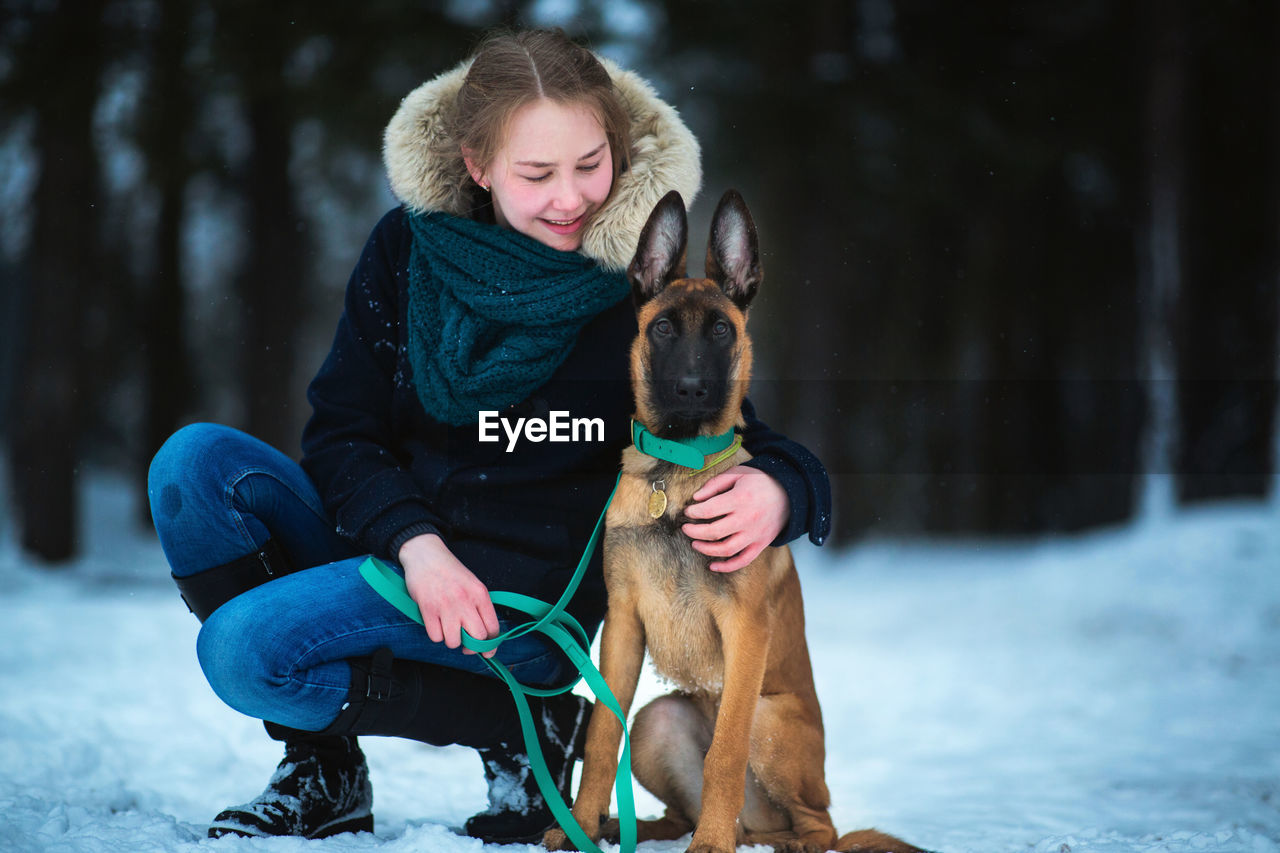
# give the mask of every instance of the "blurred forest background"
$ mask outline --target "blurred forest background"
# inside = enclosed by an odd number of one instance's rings
[[[869,533],[1034,533],[1108,524],[1206,499],[1264,496],[1275,488],[1280,258],[1280,3],[1237,0],[1096,0],[953,3],[942,0],[811,0],[805,3],[644,0],[443,1],[0,0],[0,428],[7,450],[12,527],[28,552],[52,564],[75,556],[80,480],[93,465],[130,472],[141,492],[150,455],[174,428],[196,419],[236,424],[296,456],[308,382],[329,343],[347,277],[369,229],[392,204],[380,163],[381,129],[411,88],[462,60],[486,27],[554,24],[649,78],[693,128],[704,146],[705,190],[693,213],[694,253],[700,253],[710,207],[727,186],[742,190],[759,224],[767,280],[753,315],[759,364],[753,393],[767,421],[815,448],[834,474],[838,542]]]

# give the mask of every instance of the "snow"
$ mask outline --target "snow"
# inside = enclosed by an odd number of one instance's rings
[[[1182,511],[1158,523],[1031,541],[948,540],[862,543],[844,550],[797,548],[808,609],[808,635],[827,726],[827,773],[839,830],[873,825],[943,853],[1081,853],[1229,851],[1280,852],[1280,513],[1275,505],[1246,502]],[[256,723],[222,706],[204,682],[193,655],[197,624],[178,599],[154,539],[134,531],[132,493],[125,483],[93,476],[86,501],[87,555],[67,569],[33,568],[17,549],[9,522],[0,526],[0,851],[132,853],[175,850],[475,853],[482,845],[452,830],[486,805],[481,766],[473,752],[386,739],[364,739],[374,784],[377,833],[306,842],[296,839],[206,839],[206,822],[221,808],[256,796],[282,754]],[[638,790],[638,811],[657,814],[657,802]],[[684,843],[641,845],[654,853],[684,850]],[[657,694],[659,684],[646,675],[641,697]]]

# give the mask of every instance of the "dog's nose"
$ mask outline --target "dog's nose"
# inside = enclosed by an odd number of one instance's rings
[[[689,375],[680,378],[676,381],[675,390],[678,398],[688,401],[699,401],[706,397],[708,393],[707,383],[701,377]]]

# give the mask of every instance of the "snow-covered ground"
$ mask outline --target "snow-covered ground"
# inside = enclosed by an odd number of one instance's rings
[[[827,772],[836,824],[842,831],[871,824],[943,853],[1114,853],[1118,851],[1280,851],[1280,514],[1274,505],[1244,504],[1187,511],[1164,523],[1014,544],[984,540],[863,544],[841,552],[798,548],[808,610],[808,634],[829,734]],[[193,849],[257,851],[479,851],[481,844],[451,831],[485,801],[480,766],[472,752],[366,738],[375,789],[376,835],[342,836],[318,842],[205,838],[205,821],[223,807],[259,792],[280,755],[259,725],[222,706],[204,683],[193,656],[197,624],[174,594],[158,545],[132,531],[129,489],[98,477],[89,492],[88,554],[69,569],[43,570],[25,564],[6,521],[0,521],[0,850],[126,852]],[[656,853],[684,850],[678,843],[641,845]],[[656,803],[640,791],[638,810],[656,813]]]

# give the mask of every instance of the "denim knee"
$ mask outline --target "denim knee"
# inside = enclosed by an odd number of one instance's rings
[[[197,638],[196,650],[200,666],[215,694],[230,707],[242,713],[261,719],[269,719],[271,708],[279,703],[278,692],[288,676],[274,672],[274,663],[265,653],[266,645],[261,640],[262,624],[238,599],[232,599],[212,614],[202,626]]]
[[[332,722],[347,694],[350,683],[350,667],[344,659],[311,663],[303,670],[301,665],[311,646],[298,640],[299,619],[281,618],[265,588],[268,584],[231,599],[205,620],[197,639],[197,656],[203,672],[214,693],[228,706],[244,714],[302,730],[319,731]]]
[[[272,451],[268,446],[235,428],[199,422],[176,431],[157,452],[148,471],[148,494],[155,528],[172,571],[179,576],[195,573],[240,557],[259,546],[269,536],[266,529],[252,514],[239,511],[233,504],[236,485],[246,472],[260,466]]]
[[[217,446],[241,434],[232,428],[212,423],[194,423],[181,428],[168,438],[153,457],[148,473],[148,496],[154,521],[158,527],[164,522],[176,518],[181,512],[187,497],[182,486],[202,478],[221,461],[225,461],[227,456],[217,450]]]

